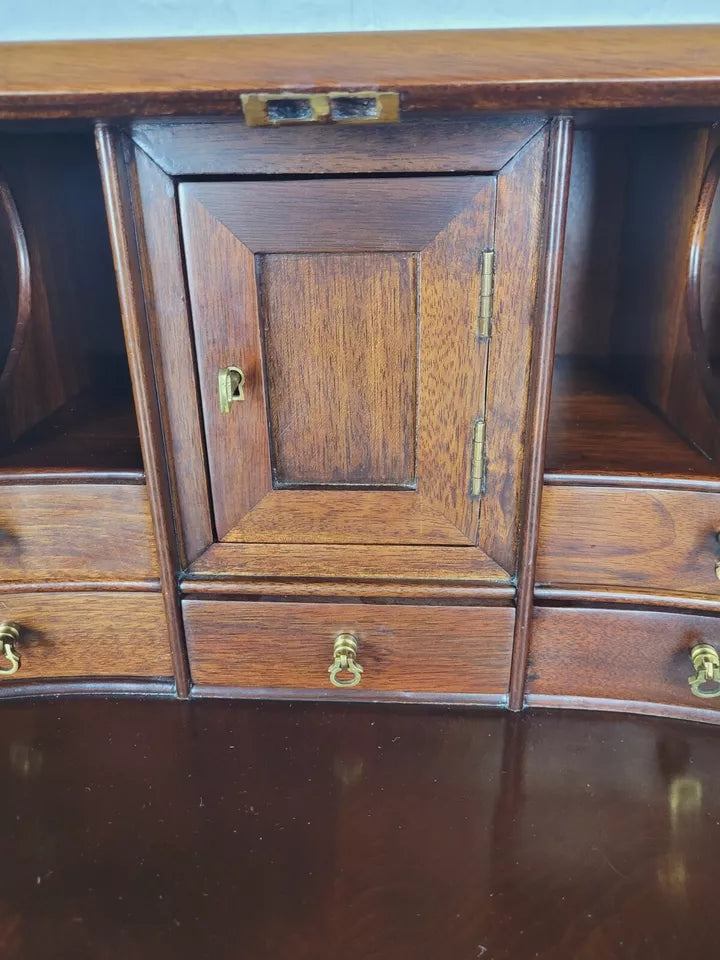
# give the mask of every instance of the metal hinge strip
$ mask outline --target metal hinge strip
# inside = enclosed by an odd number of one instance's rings
[[[480,294],[478,317],[478,338],[485,339],[489,337],[494,308],[494,286],[495,250],[487,250],[482,252],[481,261]]]
[[[486,421],[482,418],[478,418],[473,425],[471,465],[471,497],[476,498],[481,496],[483,484],[485,468],[485,445]]]

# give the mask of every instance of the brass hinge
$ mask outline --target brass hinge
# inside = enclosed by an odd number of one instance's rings
[[[494,250],[487,250],[482,252],[481,263],[480,296],[478,318],[478,337],[482,339],[489,337],[494,307],[494,280],[495,254]]]
[[[476,498],[481,496],[483,484],[485,464],[485,434],[486,420],[479,418],[473,424],[471,467],[471,486],[470,491],[471,497]]]

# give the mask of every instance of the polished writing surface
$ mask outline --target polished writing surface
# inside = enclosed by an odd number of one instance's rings
[[[607,960],[615,957],[650,960],[716,955],[714,924],[697,922],[714,911],[720,816],[718,733],[711,727],[666,720],[565,713],[509,715],[500,712],[354,705],[135,702],[83,699],[4,704],[0,808],[0,944],[3,960],[163,960],[169,958],[348,960],[480,960]]]

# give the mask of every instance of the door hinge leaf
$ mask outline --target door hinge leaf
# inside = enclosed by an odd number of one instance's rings
[[[478,339],[486,339],[490,337],[491,325],[494,309],[494,290],[495,250],[487,250],[482,252],[481,261],[480,292],[480,297],[478,315]]]
[[[484,418],[478,418],[473,425],[472,445],[471,468],[471,498],[478,498],[482,495],[485,470],[485,444],[486,422]]]

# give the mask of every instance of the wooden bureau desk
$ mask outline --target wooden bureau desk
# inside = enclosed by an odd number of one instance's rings
[[[720,26],[666,28],[492,31],[22,44],[0,46],[0,585],[3,655],[0,697],[86,690],[222,697],[399,700],[520,707],[570,705],[715,719],[720,701],[720,433],[720,198]]]

